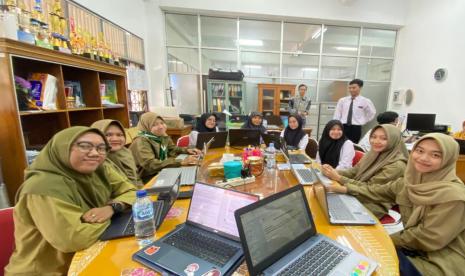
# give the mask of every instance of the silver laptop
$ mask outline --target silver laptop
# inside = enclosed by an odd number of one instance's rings
[[[337,242],[323,235],[317,233],[304,190],[303,185],[297,185],[289,189],[237,210],[235,216],[249,273],[253,276],[258,275],[339,275],[370,275],[377,268],[377,263],[347,247],[343,246]]]
[[[327,218],[330,224],[353,225],[372,225],[376,224],[376,221],[368,210],[353,196],[345,194],[331,193],[326,192],[325,188],[317,174],[318,181],[313,184],[313,189],[315,196]]]
[[[258,196],[201,183],[196,183],[189,208],[186,223],[179,226],[147,247],[137,252],[133,256],[134,260],[142,263],[164,275],[231,275],[234,271],[243,261],[243,253],[234,217],[234,211],[237,209],[259,200]]]
[[[332,181],[322,174],[319,170],[312,167],[308,167],[303,164],[291,164],[291,170],[294,175],[297,179],[300,184],[305,185],[312,185],[316,182],[320,180],[321,180],[324,185],[329,185],[333,182]]]
[[[158,193],[162,193],[169,192],[180,176],[181,171],[177,168],[165,168],[158,174],[156,179],[152,186],[146,189],[149,194]]]

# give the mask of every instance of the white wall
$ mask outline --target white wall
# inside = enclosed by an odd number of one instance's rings
[[[445,0],[441,1],[429,0],[411,0],[404,27],[399,33],[391,90],[402,88],[410,88],[414,90],[415,94],[413,102],[409,107],[390,104],[390,108],[405,113],[437,113],[436,123],[443,124],[452,124],[453,130],[459,130],[465,117],[463,106],[465,102],[464,82],[465,76],[465,60],[464,56],[465,44],[465,33],[463,28],[465,24],[465,0]],[[434,81],[433,72],[439,67],[445,67],[448,71],[448,77],[442,82]]]
[[[232,1],[202,0],[189,1],[183,0],[160,0],[160,6],[165,9],[182,11],[186,10],[217,14],[219,13],[230,16],[235,14],[244,15],[258,15],[262,17],[269,18],[274,16],[284,18],[288,17],[306,19],[304,20],[313,19],[318,22],[325,21],[338,21],[370,23],[384,25],[396,25],[400,26],[404,24],[407,1],[403,0],[323,0],[251,0],[236,0]]]

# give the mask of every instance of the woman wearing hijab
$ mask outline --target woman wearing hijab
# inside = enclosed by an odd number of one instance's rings
[[[130,206],[135,200],[135,188],[127,179],[115,170],[114,165],[105,160],[109,147],[105,140],[105,136],[97,129],[86,127],[72,127],[59,132],[50,140],[31,165],[25,172],[25,181],[18,191],[14,211],[15,239],[15,249],[5,270],[6,275],[62,275],[66,274],[74,252],[85,249],[94,244],[110,223],[110,219],[115,212],[119,212]]]
[[[245,123],[241,126],[241,129],[258,129],[260,132],[260,134],[266,134],[267,132],[266,128],[263,125],[263,117],[262,113],[258,112],[252,112]]]
[[[352,167],[352,161],[355,155],[355,152],[353,144],[349,139],[347,139],[343,131],[343,127],[342,123],[338,120],[331,120],[326,124],[319,142],[319,146],[316,158],[316,161],[321,164],[328,164],[336,169],[347,169]]]
[[[105,119],[94,122],[91,127],[98,129],[104,133],[109,144],[111,148],[109,153],[107,154],[107,158],[111,160],[128,178],[136,187],[142,187],[143,184],[137,173],[137,169],[134,158],[130,150],[125,147],[126,141],[126,136],[124,128],[120,122],[116,120]]]
[[[283,137],[287,145],[303,150],[305,150],[309,140],[308,135],[303,130],[303,120],[301,116],[297,114],[292,114],[288,116],[288,126],[282,131],[280,136]]]
[[[359,186],[348,183],[344,186],[331,186],[328,190],[365,196],[374,202],[388,202],[398,204],[405,229],[391,235],[393,242],[397,248],[401,275],[463,275],[463,267],[465,263],[465,196],[465,186],[456,174],[456,163],[459,153],[459,146],[452,137],[438,133],[432,133],[424,136],[416,142],[410,155],[404,177],[384,185]]]
[[[133,141],[129,149],[130,149],[133,154],[141,179],[145,182],[149,180],[161,170],[166,167],[178,167],[182,165],[187,165],[195,163],[197,159],[194,154],[200,154],[200,151],[196,149],[190,149],[177,147],[166,133],[167,127],[163,119],[163,118],[152,112],[148,112],[143,114],[142,115],[138,123],[139,134]],[[192,155],[181,161],[174,158],[181,153],[188,153]]]
[[[215,114],[211,113],[203,113],[197,122],[195,130],[192,131],[189,136],[189,146],[194,147],[196,146],[197,142],[198,133],[213,132],[217,132],[219,131],[217,125],[216,127],[216,122],[217,118]]]
[[[322,171],[327,177],[344,185],[350,183],[351,185],[364,186],[376,184],[384,184],[397,179],[403,176],[408,158],[408,152],[402,139],[399,129],[392,125],[388,124],[379,125],[372,129],[371,134],[369,139],[370,143],[370,151],[367,152],[354,168],[343,170],[336,170],[329,165],[322,165]],[[380,218],[388,214],[388,210],[394,205],[390,203],[380,202],[374,202],[362,196],[356,196],[376,217]]]

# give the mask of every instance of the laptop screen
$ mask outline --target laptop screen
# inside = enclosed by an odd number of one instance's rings
[[[301,239],[306,236],[313,235],[316,231],[313,224],[306,201],[303,190],[300,185],[290,189],[291,191],[279,196],[275,199],[269,199],[269,202],[261,204],[257,207],[243,213],[239,215],[241,230],[245,237],[246,248],[245,250],[250,257],[251,265],[256,268],[259,267],[264,268],[270,265],[301,243]],[[267,199],[260,202],[266,201]]]
[[[204,228],[225,234],[229,237],[234,238],[238,240],[239,236],[234,215],[235,210],[248,205],[251,203],[258,201],[259,197],[255,195],[245,193],[200,183],[196,183],[192,197],[187,220]]]

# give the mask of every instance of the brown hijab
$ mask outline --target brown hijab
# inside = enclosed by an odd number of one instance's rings
[[[111,160],[129,179],[133,184],[139,187],[143,185],[142,181],[138,177],[137,169],[134,158],[130,150],[125,147],[117,151],[111,151],[107,154],[107,158]],[[97,128],[105,134],[110,125],[114,125],[120,128],[125,135],[126,140],[127,136],[121,123],[116,120],[105,119],[94,122],[90,127]]]
[[[447,135],[439,133],[432,133],[424,136],[414,144],[412,152],[415,150],[419,143],[427,139],[433,139],[439,146],[442,152],[442,161],[440,169],[432,172],[421,174],[414,167],[411,155],[407,166],[404,178],[405,184],[404,188],[399,195],[400,198],[408,199],[413,205],[413,210],[411,215],[405,226],[407,228],[417,225],[421,220],[424,215],[425,206],[441,204],[453,201],[465,201],[465,188],[462,182],[456,174],[456,163],[459,153],[459,147],[456,141],[451,137]]]
[[[401,136],[401,133],[398,128],[390,124],[384,124],[376,126],[372,129],[371,133],[380,128],[384,130],[386,134],[388,143],[386,149],[382,152],[378,153],[371,150],[366,153],[357,165],[358,166],[358,170],[354,178],[356,180],[363,181],[367,181],[381,169],[385,166],[392,163],[402,160],[406,163],[408,158],[408,152],[404,143]]]

